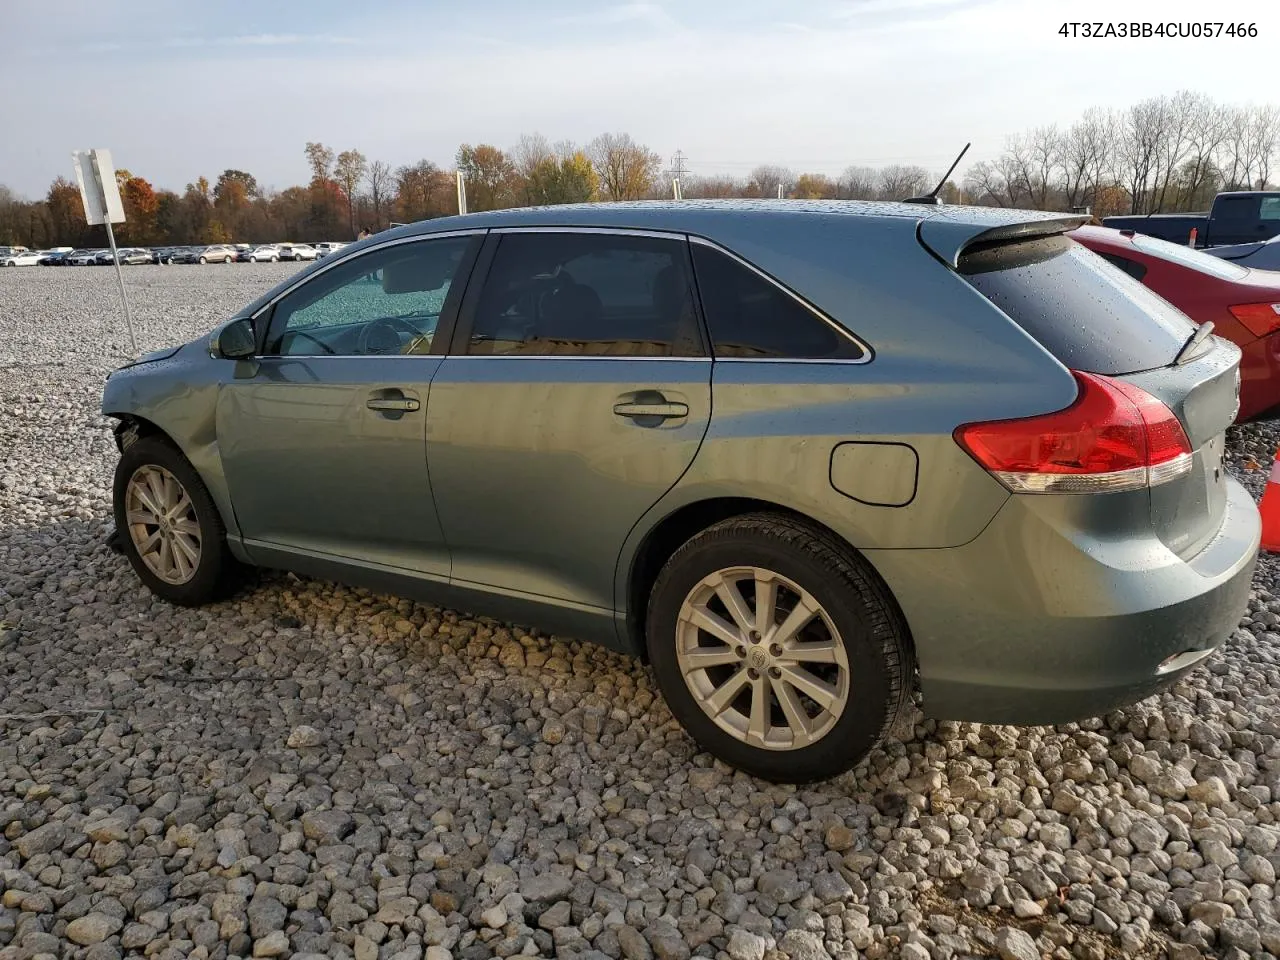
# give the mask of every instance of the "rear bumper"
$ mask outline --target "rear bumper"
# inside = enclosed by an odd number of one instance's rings
[[[1098,715],[1142,699],[1166,687],[1207,659],[1236,626],[1245,610],[1259,543],[1260,521],[1254,501],[1236,481],[1227,480],[1227,506],[1218,535],[1191,560],[1181,560],[1153,536],[1145,540],[1123,535],[1112,541],[1083,537],[1079,531],[1047,522],[1029,497],[1011,497],[986,530],[968,545],[944,550],[871,551],[867,554],[898,599],[914,636],[925,713],[941,719],[1028,725],[1064,723]]]

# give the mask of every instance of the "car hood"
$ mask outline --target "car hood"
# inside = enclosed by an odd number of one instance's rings
[[[189,344],[181,344],[174,346],[162,348],[145,354],[136,359],[117,368],[116,372],[149,363],[161,361],[172,357]]]

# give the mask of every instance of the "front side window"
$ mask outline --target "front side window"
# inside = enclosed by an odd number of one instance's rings
[[[1280,197],[1267,197],[1262,199],[1260,210],[1260,218],[1263,220],[1280,220]]]
[[[698,285],[715,356],[733,358],[857,360],[866,358],[866,351],[848,335],[836,328],[783,288],[721,251],[700,243],[693,245],[693,256]]]
[[[466,351],[470,355],[688,357],[702,352],[687,265],[687,249],[683,240],[619,234],[518,232],[502,235],[475,311]]]
[[[479,240],[471,236],[421,240],[385,247],[354,258],[312,278],[283,298],[273,310],[265,353],[271,355],[333,355],[352,356],[428,354],[437,324],[463,264],[469,261]]]

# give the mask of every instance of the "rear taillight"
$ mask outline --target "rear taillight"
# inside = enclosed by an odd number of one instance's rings
[[[1080,390],[1075,402],[1064,410],[1028,418],[967,424],[955,429],[954,438],[975,460],[1015,493],[1083,493],[1133,490],[1164,483],[1191,471],[1192,451],[1183,427],[1171,410],[1156,398],[1132,385],[1102,375],[1073,371]]]
[[[1259,337],[1267,335],[1280,328],[1280,302],[1272,303],[1263,303],[1238,304],[1229,308],[1232,315],[1244,325],[1250,332]]]

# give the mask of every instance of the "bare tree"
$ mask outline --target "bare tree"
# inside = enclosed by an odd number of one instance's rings
[[[878,188],[880,198],[888,200],[902,200],[922,193],[931,186],[928,171],[919,166],[891,165],[880,169]]]
[[[841,174],[837,181],[841,197],[846,199],[869,200],[875,199],[877,195],[878,172],[872,167],[854,165],[846,168]]]
[[[796,183],[796,174],[788,168],[776,165],[761,165],[752,170],[747,179],[747,193],[752,196],[775,199],[781,186],[783,196],[789,195]]]
[[[1249,128],[1255,165],[1257,189],[1265,190],[1270,181],[1271,167],[1280,145],[1280,107],[1274,104],[1269,104],[1253,109]]]
[[[1089,205],[1109,163],[1108,157],[1111,147],[1110,116],[1102,111],[1094,109],[1085,113],[1081,120],[1071,126],[1060,142],[1059,168],[1062,174],[1060,187],[1066,207],[1072,208]]]
[[[366,181],[369,186],[369,197],[372,204],[377,229],[382,229],[383,221],[383,206],[389,195],[393,184],[391,169],[386,162],[379,160],[369,164],[366,174]]]
[[[587,147],[585,151],[594,168],[602,189],[609,200],[631,200],[643,198],[651,189],[657,177],[661,164],[661,158],[646,146],[637,143],[626,133],[606,133],[595,138]]]
[[[988,161],[981,161],[969,167],[964,179],[964,191],[971,201],[979,205],[992,206],[1006,206],[1006,188],[1004,175],[996,165]]]
[[[1163,142],[1169,133],[1167,126],[1169,115],[1163,98],[1155,97],[1143,101],[1129,108],[1123,115],[1117,154],[1121,184],[1129,193],[1131,214],[1151,212],[1151,191],[1160,171]]]
[[[1027,186],[1032,205],[1036,209],[1044,210],[1050,208],[1050,195],[1053,188],[1054,173],[1061,166],[1063,138],[1055,124],[1034,129],[1027,140]]]

